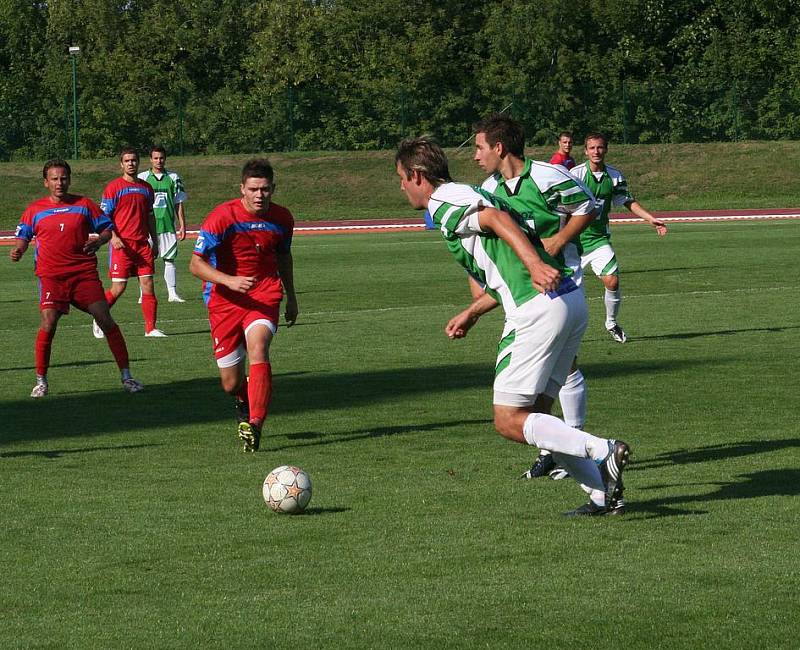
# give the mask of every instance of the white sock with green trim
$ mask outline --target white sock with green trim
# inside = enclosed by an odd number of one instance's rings
[[[606,312],[606,321],[605,323],[606,329],[612,329],[617,323],[616,319],[620,308],[621,298],[621,289],[618,288],[616,291],[605,290],[604,301]]]
[[[174,262],[170,261],[165,261],[164,266],[164,278],[170,297],[176,295],[176,267]]]

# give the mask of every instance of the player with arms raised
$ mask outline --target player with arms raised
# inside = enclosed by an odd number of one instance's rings
[[[71,304],[91,314],[105,334],[108,344],[120,370],[124,390],[133,393],[141,391],[143,386],[130,376],[127,346],[120,328],[111,317],[97,270],[96,250],[111,239],[113,226],[97,205],[88,198],[68,193],[71,177],[71,169],[67,162],[59,159],[52,159],[43,166],[44,185],[48,191],[48,196],[33,202],[25,210],[16,231],[16,244],[10,253],[11,261],[18,262],[27,250],[32,239],[36,237],[35,272],[39,278],[41,321],[35,344],[36,383],[30,397],[39,398],[46,396],[49,391],[47,373],[50,361],[52,343],[60,317],[68,313]],[[90,233],[100,233],[97,237],[89,238]]]
[[[203,222],[189,267],[192,274],[204,281],[204,299],[208,308],[214,350],[223,389],[237,398],[238,432],[246,453],[257,451],[272,392],[272,373],[268,349],[278,328],[280,304],[285,291],[286,296],[285,319],[291,327],[298,315],[291,250],[294,222],[292,215],[287,209],[270,201],[275,189],[273,168],[265,158],[247,161],[242,171],[240,190],[242,197],[218,205]],[[249,381],[245,371],[245,360],[249,360]]]
[[[157,304],[153,282],[154,260],[158,253],[158,243],[153,212],[154,194],[149,184],[137,177],[139,162],[138,152],[132,148],[124,148],[120,154],[120,164],[122,175],[109,183],[104,189],[101,202],[102,211],[115,224],[109,247],[109,276],[112,281],[110,289],[105,294],[111,308],[125,291],[129,277],[138,277],[142,292],[142,303],[141,308],[144,319],[146,337],[166,337],[162,331],[156,328]],[[95,337],[102,338],[103,332],[95,321],[93,328]]]

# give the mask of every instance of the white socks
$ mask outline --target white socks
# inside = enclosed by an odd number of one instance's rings
[[[176,267],[173,261],[164,261],[164,278],[170,296],[176,295]]]
[[[565,423],[577,429],[582,429],[586,419],[588,391],[588,387],[584,377],[578,368],[568,376],[564,385],[560,391],[558,397],[561,407]]]
[[[606,312],[606,321],[605,323],[606,329],[612,329],[617,323],[616,318],[620,308],[621,298],[621,291],[619,288],[615,291],[605,290],[604,300]]]
[[[597,463],[588,458],[578,458],[568,455],[555,452],[553,457],[557,465],[564,467],[574,479],[580,483],[584,490],[594,498],[596,492],[600,491],[603,500],[598,503],[600,505],[604,504],[605,492],[605,487]]]
[[[605,459],[608,454],[608,441],[570,426],[553,416],[541,413],[531,413],[526,419],[523,426],[523,434],[528,444],[546,450],[585,459],[590,458],[598,463]]]

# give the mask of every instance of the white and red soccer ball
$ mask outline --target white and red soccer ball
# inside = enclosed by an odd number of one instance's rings
[[[264,480],[262,490],[264,500],[273,511],[281,513],[294,514],[302,512],[308,504],[312,495],[312,485],[309,475],[303,470],[295,466],[283,465],[272,470]]]

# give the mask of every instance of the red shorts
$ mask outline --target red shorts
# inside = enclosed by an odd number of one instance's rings
[[[209,312],[209,320],[211,327],[211,334],[214,347],[214,354],[219,367],[231,367],[243,361],[246,355],[245,333],[248,327],[259,320],[268,321],[268,326],[274,334],[277,330],[279,322],[280,299],[273,303],[259,303],[259,308],[256,310],[224,302],[217,303]]]
[[[82,272],[65,278],[39,277],[40,289],[40,310],[54,309],[63,314],[68,314],[71,304],[86,312],[88,307],[95,302],[106,300],[103,287],[96,270]]]
[[[130,277],[152,276],[154,272],[154,258],[152,248],[148,242],[125,242],[124,249],[116,249],[109,245],[109,277],[113,280],[126,280]]]

